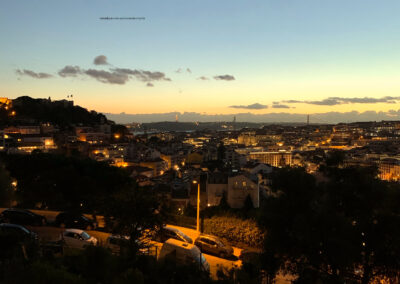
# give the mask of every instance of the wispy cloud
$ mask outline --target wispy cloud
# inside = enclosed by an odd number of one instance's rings
[[[204,76],[200,76],[202,77],[199,77],[196,79],[201,80],[209,80],[209,78]]]
[[[178,74],[186,72],[187,73],[192,73],[191,69],[189,68],[178,68],[175,72],[175,73],[179,73]]]
[[[153,84],[149,82],[145,85],[148,87],[154,87],[154,84]]]
[[[107,58],[105,55],[100,55],[96,57],[95,58],[93,62],[96,65],[108,65]]]
[[[215,78],[213,79],[217,80],[221,80],[230,81],[235,80],[235,77],[231,75],[218,75],[213,77]]]
[[[38,79],[45,79],[53,77],[53,75],[46,73],[40,72],[38,73],[30,70],[24,69],[23,70],[17,69],[16,72],[19,75],[23,76],[27,76]]]
[[[166,77],[165,73],[157,71],[154,72],[150,71],[133,69],[125,68],[112,68],[108,70],[86,69],[88,70],[83,69],[78,66],[67,65],[62,69],[58,71],[59,76],[63,77],[67,77],[88,76],[97,80],[100,82],[110,84],[117,84],[122,85],[128,82],[129,80],[134,79],[144,82],[149,83],[156,81],[171,81],[171,78]],[[153,87],[153,84],[147,84],[148,87]]]
[[[267,105],[263,105],[258,103],[253,103],[255,104],[247,105],[234,105],[230,106],[230,108],[241,109],[249,109],[254,110],[267,109],[268,107]]]
[[[157,81],[171,81],[171,79],[167,77],[166,77],[165,73],[156,71],[156,72],[140,70],[135,69],[121,68],[114,68],[116,69],[111,69],[113,72],[126,75],[132,76],[139,80],[144,82]]]
[[[118,72],[112,72],[101,70],[89,69],[83,72],[85,73],[85,74],[93,78],[94,78],[103,83],[116,84],[120,84],[120,85],[124,84],[129,80],[129,76],[126,74]]]
[[[59,76],[64,77],[76,77],[78,75],[82,74],[82,71],[79,66],[74,66],[68,65],[66,66],[58,72]]]
[[[367,104],[384,103],[388,103],[393,104],[400,100],[400,97],[396,97],[386,96],[385,97],[377,98],[366,97],[356,98],[333,97],[329,97],[325,99],[312,101],[304,100],[305,101],[295,100],[285,100],[281,102],[291,104],[299,103],[317,105],[330,106],[346,104]]]
[[[274,104],[273,103],[272,108],[279,109],[289,109],[290,107],[291,106],[280,104]]]

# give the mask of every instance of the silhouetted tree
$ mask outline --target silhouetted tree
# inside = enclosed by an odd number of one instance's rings
[[[299,168],[278,170],[273,174],[271,188],[274,194],[267,199],[260,222],[267,232],[265,244],[264,266],[272,277],[279,269],[298,276],[298,283],[340,283],[359,280],[363,283],[368,283],[376,276],[386,276],[396,279],[400,271],[400,193],[398,185],[394,186],[377,179],[375,170],[359,168],[331,168],[325,172],[327,182],[317,184],[315,178]]]
[[[222,141],[221,141],[217,149],[217,157],[218,161],[223,161],[225,159],[226,153],[226,149]]]
[[[0,164],[0,206],[9,207],[10,205],[10,201],[12,200],[13,196],[12,180],[10,176],[8,171],[5,169],[4,165]]]

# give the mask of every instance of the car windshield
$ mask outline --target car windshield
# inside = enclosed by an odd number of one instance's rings
[[[191,238],[184,234],[185,233],[178,232],[178,235],[188,242],[191,243],[192,242]]]
[[[84,240],[86,240],[90,239],[90,235],[88,233],[84,232],[83,231],[81,235]]]
[[[21,227],[21,228],[25,233],[30,234],[30,230],[29,232],[25,227]]]
[[[214,240],[218,246],[223,247],[225,246],[223,242],[221,240],[217,239]]]
[[[81,215],[81,218],[86,221],[90,221],[88,218],[83,215]]]

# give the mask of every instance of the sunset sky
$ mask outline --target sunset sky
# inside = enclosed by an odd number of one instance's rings
[[[400,0],[264,0],[260,1],[230,0],[148,0],[144,1],[124,0],[14,1],[6,0],[0,2],[0,97],[15,98],[24,95],[40,98],[64,99],[71,93],[76,104],[105,113],[145,114],[179,112],[193,112],[205,115],[246,113],[259,114],[279,113],[308,114],[335,112],[370,111],[399,114],[400,90]],[[101,17],[144,17],[145,19],[124,19],[102,20]]]

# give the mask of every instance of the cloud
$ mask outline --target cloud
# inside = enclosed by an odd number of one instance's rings
[[[149,82],[145,85],[148,87],[154,87],[154,84],[153,84]]]
[[[40,79],[44,79],[53,77],[53,75],[46,73],[41,73],[43,72],[37,73],[35,72],[30,70],[22,69],[24,70],[17,69],[16,72],[19,75],[25,76],[29,76],[33,78]]]
[[[58,72],[59,76],[64,77],[75,77],[80,74],[82,74],[82,71],[79,66],[74,66],[68,65],[66,66]]]
[[[200,76],[202,77],[199,77],[196,79],[201,80],[209,80],[209,78],[204,76]]]
[[[235,80],[235,77],[231,75],[218,75],[213,77],[215,78],[213,79],[217,80],[221,80],[230,81]]]
[[[254,110],[267,109],[268,107],[267,105],[263,105],[258,103],[253,103],[255,104],[247,105],[234,105],[230,106],[230,108],[241,109],[250,109]]]
[[[272,106],[272,108],[280,109],[278,108],[282,109],[285,108],[286,109],[291,108],[287,105],[279,104],[274,103]]]
[[[118,72],[112,72],[101,70],[89,69],[83,72],[85,73],[85,74],[103,83],[118,84],[123,85],[121,84],[125,84],[129,79],[129,76],[126,74]]]
[[[149,83],[156,81],[171,81],[171,78],[166,77],[165,73],[157,71],[154,72],[150,71],[133,69],[123,68],[111,68],[107,70],[88,69],[86,70],[78,66],[67,65],[58,71],[58,75],[62,77],[69,77],[88,76],[97,80],[103,83],[113,84],[117,84],[121,85],[126,83],[133,78],[146,83]],[[39,79],[52,77],[52,75],[45,73],[37,73],[26,69],[22,70],[17,69],[16,72],[19,75],[24,75]],[[94,62],[101,62],[103,59],[102,63],[96,63],[98,64],[102,64],[106,62],[106,58],[98,60],[101,56],[97,56]],[[150,84],[146,85],[150,87]]]
[[[114,68],[116,69],[111,69],[113,72],[129,76],[133,76],[137,79],[144,82],[157,81],[171,81],[171,79],[166,77],[165,73],[156,71],[156,72],[147,71],[134,69],[122,68]]]
[[[96,57],[93,62],[96,65],[108,65],[107,58],[107,57],[103,55],[100,55]]]
[[[175,73],[179,73],[179,74],[184,72],[191,73],[192,73],[191,69],[189,68],[184,69],[180,68],[178,68],[175,72]]]
[[[377,98],[364,97],[360,98],[353,98],[333,97],[329,97],[325,99],[321,100],[313,101],[286,100],[282,101],[284,103],[300,103],[316,105],[332,106],[336,105],[349,104],[365,104],[386,103],[393,104],[400,100],[400,97],[396,97],[386,96],[387,97]]]

